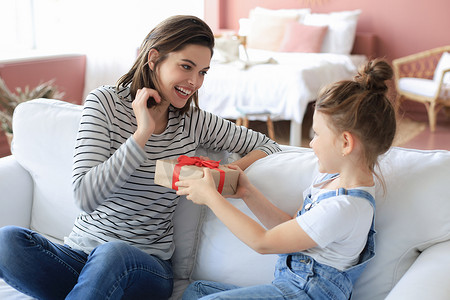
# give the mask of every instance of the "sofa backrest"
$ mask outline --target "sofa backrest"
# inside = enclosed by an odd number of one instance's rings
[[[34,183],[33,200],[31,219],[31,229],[41,233],[50,238],[61,240],[70,233],[75,219],[80,211],[76,206],[72,194],[71,179],[73,151],[81,114],[82,106],[72,104],[58,100],[48,99],[37,99],[20,104],[16,109],[13,118],[13,125],[14,137],[12,147],[12,153],[16,159],[31,175]]]

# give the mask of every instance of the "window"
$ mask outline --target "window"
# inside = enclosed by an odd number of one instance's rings
[[[9,0],[0,2],[0,26],[1,30],[0,47],[0,59],[15,53],[33,50],[56,52],[120,51],[120,47],[138,47],[143,39],[152,27],[167,17],[176,14],[190,14],[203,17],[203,0],[167,0],[163,1],[145,0],[51,0]]]

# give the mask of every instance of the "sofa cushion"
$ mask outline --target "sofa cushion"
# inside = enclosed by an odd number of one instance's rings
[[[377,182],[376,237],[376,256],[356,284],[353,295],[355,299],[383,299],[411,265],[420,253],[432,245],[450,239],[450,203],[447,188],[448,174],[450,174],[450,151],[425,151],[397,148],[393,148],[382,158],[380,163],[386,186],[386,194]],[[192,279],[205,279],[230,283],[243,286],[268,283],[272,281],[276,256],[258,254],[250,249],[231,234],[225,226],[208,210],[201,231],[199,246]],[[311,182],[317,172],[316,159],[311,149],[296,148],[269,156],[254,163],[246,172],[250,180],[276,205],[287,212],[292,213],[301,205],[302,192]],[[252,217],[254,217],[246,206],[241,200],[229,199],[233,204]]]
[[[21,293],[10,286],[7,283],[0,279],[0,299],[5,300],[36,300],[36,299]]]
[[[185,196],[181,197],[174,214],[173,220],[174,224],[174,232],[175,250],[172,259],[173,270],[175,279],[189,279],[192,271],[199,239],[199,231],[205,215],[205,208],[195,204],[191,201],[187,201]],[[219,161],[223,164],[230,163],[240,157],[236,154],[230,155],[227,151],[217,152],[202,148],[196,149],[196,156],[204,156],[214,160]]]
[[[248,247],[233,235],[214,215],[208,208],[201,231],[200,243],[192,276],[193,280],[205,279],[245,286],[268,283],[273,279],[273,273],[277,255],[260,255]],[[283,152],[273,154],[257,161],[245,171],[252,183],[266,195],[268,199],[280,208],[293,215],[302,203],[302,192],[311,182],[312,178],[316,172],[316,160],[313,153],[310,149],[285,147]],[[256,218],[241,199],[228,199],[238,208],[256,220]]]
[[[79,212],[73,199],[71,183],[73,151],[81,113],[82,106],[57,100],[43,99],[38,99],[20,104],[15,111],[13,119],[14,140],[11,151],[18,161],[32,176],[34,183],[33,205],[31,219],[31,228],[53,239],[61,240],[70,233],[75,219]]]
[[[434,97],[436,94],[439,87],[439,83],[433,80],[421,78],[404,77],[399,79],[398,84],[399,89],[402,91],[428,97]]]
[[[376,232],[376,256],[356,284],[354,295],[356,299],[384,299],[388,293],[400,279],[414,262],[422,251],[437,243],[450,240],[450,199],[447,185],[450,172],[450,151],[427,151],[399,148],[393,148],[381,159],[381,166],[386,185],[386,195],[381,188],[377,188]]]

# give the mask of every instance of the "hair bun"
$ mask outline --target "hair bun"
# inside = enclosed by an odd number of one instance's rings
[[[363,89],[373,91],[371,92],[385,93],[388,88],[385,82],[386,80],[390,80],[393,76],[393,71],[390,65],[385,61],[381,59],[375,59],[361,66],[358,73],[354,79]]]

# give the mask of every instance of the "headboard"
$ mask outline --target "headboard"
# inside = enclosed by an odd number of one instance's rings
[[[352,52],[352,54],[361,54],[366,55],[369,59],[371,58],[375,58],[376,56],[376,38],[375,34],[366,32],[356,32],[354,44]]]

